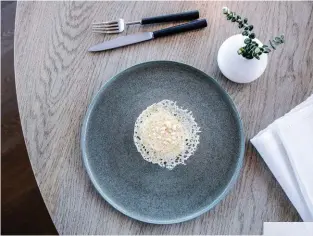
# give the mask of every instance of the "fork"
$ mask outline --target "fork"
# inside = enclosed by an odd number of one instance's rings
[[[139,24],[143,25],[148,24],[177,21],[190,20],[194,20],[199,18],[199,11],[195,10],[197,11],[191,11],[180,13],[165,15],[146,18],[144,18],[139,21],[125,22],[125,20],[123,19],[119,19],[114,21],[100,22],[96,22],[92,24],[92,32],[97,33],[102,33],[109,34],[120,33],[124,31],[125,27],[125,26]]]

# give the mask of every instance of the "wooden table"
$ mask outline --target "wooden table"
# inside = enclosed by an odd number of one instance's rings
[[[17,94],[24,135],[34,173],[44,201],[60,234],[261,234],[263,221],[298,221],[300,218],[269,170],[248,140],[272,122],[308,97],[313,92],[313,2],[307,2],[183,2],[84,2],[19,2],[16,15],[15,64]],[[89,103],[101,86],[115,74],[137,63],[160,59],[184,62],[201,70],[214,77],[231,96],[237,106],[243,121],[246,138],[245,162],[237,183],[228,196],[211,211],[193,220],[183,223],[171,225],[155,225],[142,223],[125,216],[114,209],[100,197],[91,183],[83,167],[80,148],[80,133],[82,121]],[[276,35],[285,34],[286,44],[270,55],[269,63],[266,71],[261,78],[250,84],[242,85],[229,82],[219,71],[216,60],[219,47],[226,38],[239,32],[237,26],[227,21],[221,11],[224,5],[248,18],[254,25],[258,39],[267,40]],[[86,51],[89,46],[116,37],[91,34],[90,25],[94,20],[124,18],[132,21],[146,16],[185,11],[199,8],[202,17],[207,18],[209,25],[203,30],[182,34],[102,53],[93,54]],[[148,26],[131,26],[124,35],[142,31],[146,31],[164,27],[171,24]]]

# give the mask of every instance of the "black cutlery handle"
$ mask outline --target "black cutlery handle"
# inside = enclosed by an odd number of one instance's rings
[[[153,17],[145,18],[142,19],[141,22],[142,25],[147,24],[159,23],[166,22],[178,21],[187,20],[194,20],[199,18],[199,11],[188,11],[190,12],[185,12],[181,13],[166,15]]]
[[[155,38],[157,38],[166,36],[174,34],[198,29],[203,28],[207,26],[207,22],[206,19],[201,19],[199,20],[195,20],[191,22],[184,24],[163,29],[156,31],[153,32],[154,39]]]

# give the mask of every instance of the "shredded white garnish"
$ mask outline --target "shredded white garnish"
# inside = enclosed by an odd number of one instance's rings
[[[191,112],[178,107],[175,102],[168,100],[164,100],[160,102],[153,104],[143,111],[137,119],[135,124],[134,135],[134,141],[138,151],[139,151],[144,159],[150,162],[159,164],[160,166],[172,169],[179,164],[185,164],[185,161],[192,155],[193,155],[199,143],[199,128]]]

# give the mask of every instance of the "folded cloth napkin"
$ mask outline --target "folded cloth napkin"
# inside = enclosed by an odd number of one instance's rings
[[[290,200],[293,204],[304,221],[313,221],[313,93],[308,99],[293,109],[288,113],[275,121],[265,129],[257,134],[251,141],[270,169]]]

